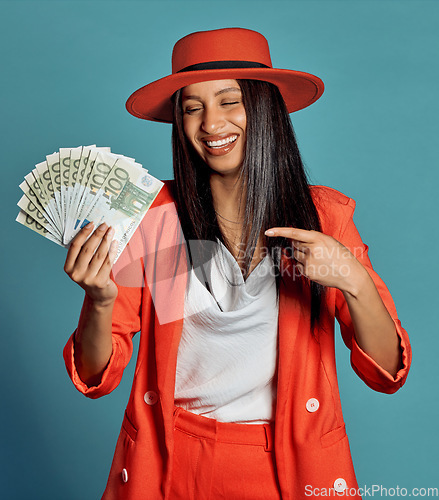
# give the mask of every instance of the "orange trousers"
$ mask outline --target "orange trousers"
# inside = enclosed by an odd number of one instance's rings
[[[170,500],[220,500],[280,500],[280,496],[275,467],[273,444],[273,425],[263,425],[224,423],[188,412],[181,408],[176,408],[174,414],[174,452],[170,496]]]

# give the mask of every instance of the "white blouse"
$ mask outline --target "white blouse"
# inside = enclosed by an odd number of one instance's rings
[[[276,395],[275,375],[277,360],[278,309],[273,262],[271,256],[265,256],[244,281],[240,268],[234,257],[222,243],[218,242],[218,251],[212,260],[208,280],[210,291],[198,279],[192,268],[189,278],[189,284],[185,298],[185,312],[182,335],[178,351],[175,392],[175,404],[189,411],[224,422],[249,423],[267,423],[273,420]]]

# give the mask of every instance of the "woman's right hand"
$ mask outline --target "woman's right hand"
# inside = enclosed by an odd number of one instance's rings
[[[84,289],[87,296],[96,306],[106,306],[110,305],[115,301],[118,292],[116,284],[110,277],[111,268],[117,251],[117,242],[112,240],[114,233],[114,229],[103,223],[91,234],[94,227],[92,222],[80,230],[71,243],[67,255],[64,267],[65,271],[71,279]]]

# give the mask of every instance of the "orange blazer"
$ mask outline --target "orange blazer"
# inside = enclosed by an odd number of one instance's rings
[[[77,389],[87,397],[98,398],[111,392],[119,383],[133,350],[132,337],[137,331],[141,332],[138,356],[132,387],[103,499],[145,500],[167,498],[169,479],[172,472],[174,391],[177,354],[183,321],[184,293],[188,268],[184,240],[172,196],[173,181],[167,181],[133,237],[113,269],[113,275],[119,289],[113,315],[113,353],[98,386],[89,387],[79,377],[74,364],[74,333],[64,348],[64,357],[68,373]],[[355,201],[330,188],[315,185],[312,189],[313,198],[319,213],[323,232],[332,236],[349,248],[369,272],[393,320],[400,340],[401,368],[394,377],[384,370],[357,345],[348,308],[342,293],[334,288],[328,288],[323,316],[315,337],[310,332],[310,296],[303,280],[295,276],[293,262],[284,255],[283,262],[284,270],[279,299],[278,342],[278,384],[275,420],[275,453],[278,476],[283,500],[309,498],[311,488],[341,489],[357,487],[341,406],[336,373],[334,345],[334,319],[338,319],[343,340],[351,352],[351,365],[359,377],[372,389],[386,393],[396,392],[405,382],[411,362],[411,350],[408,337],[399,320],[389,291],[373,269],[368,256],[368,248],[362,241],[353,221]]]

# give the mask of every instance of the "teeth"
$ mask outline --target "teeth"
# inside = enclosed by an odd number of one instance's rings
[[[215,141],[206,141],[206,144],[210,147],[219,147],[233,142],[237,139],[237,135],[234,135],[221,140]]]

